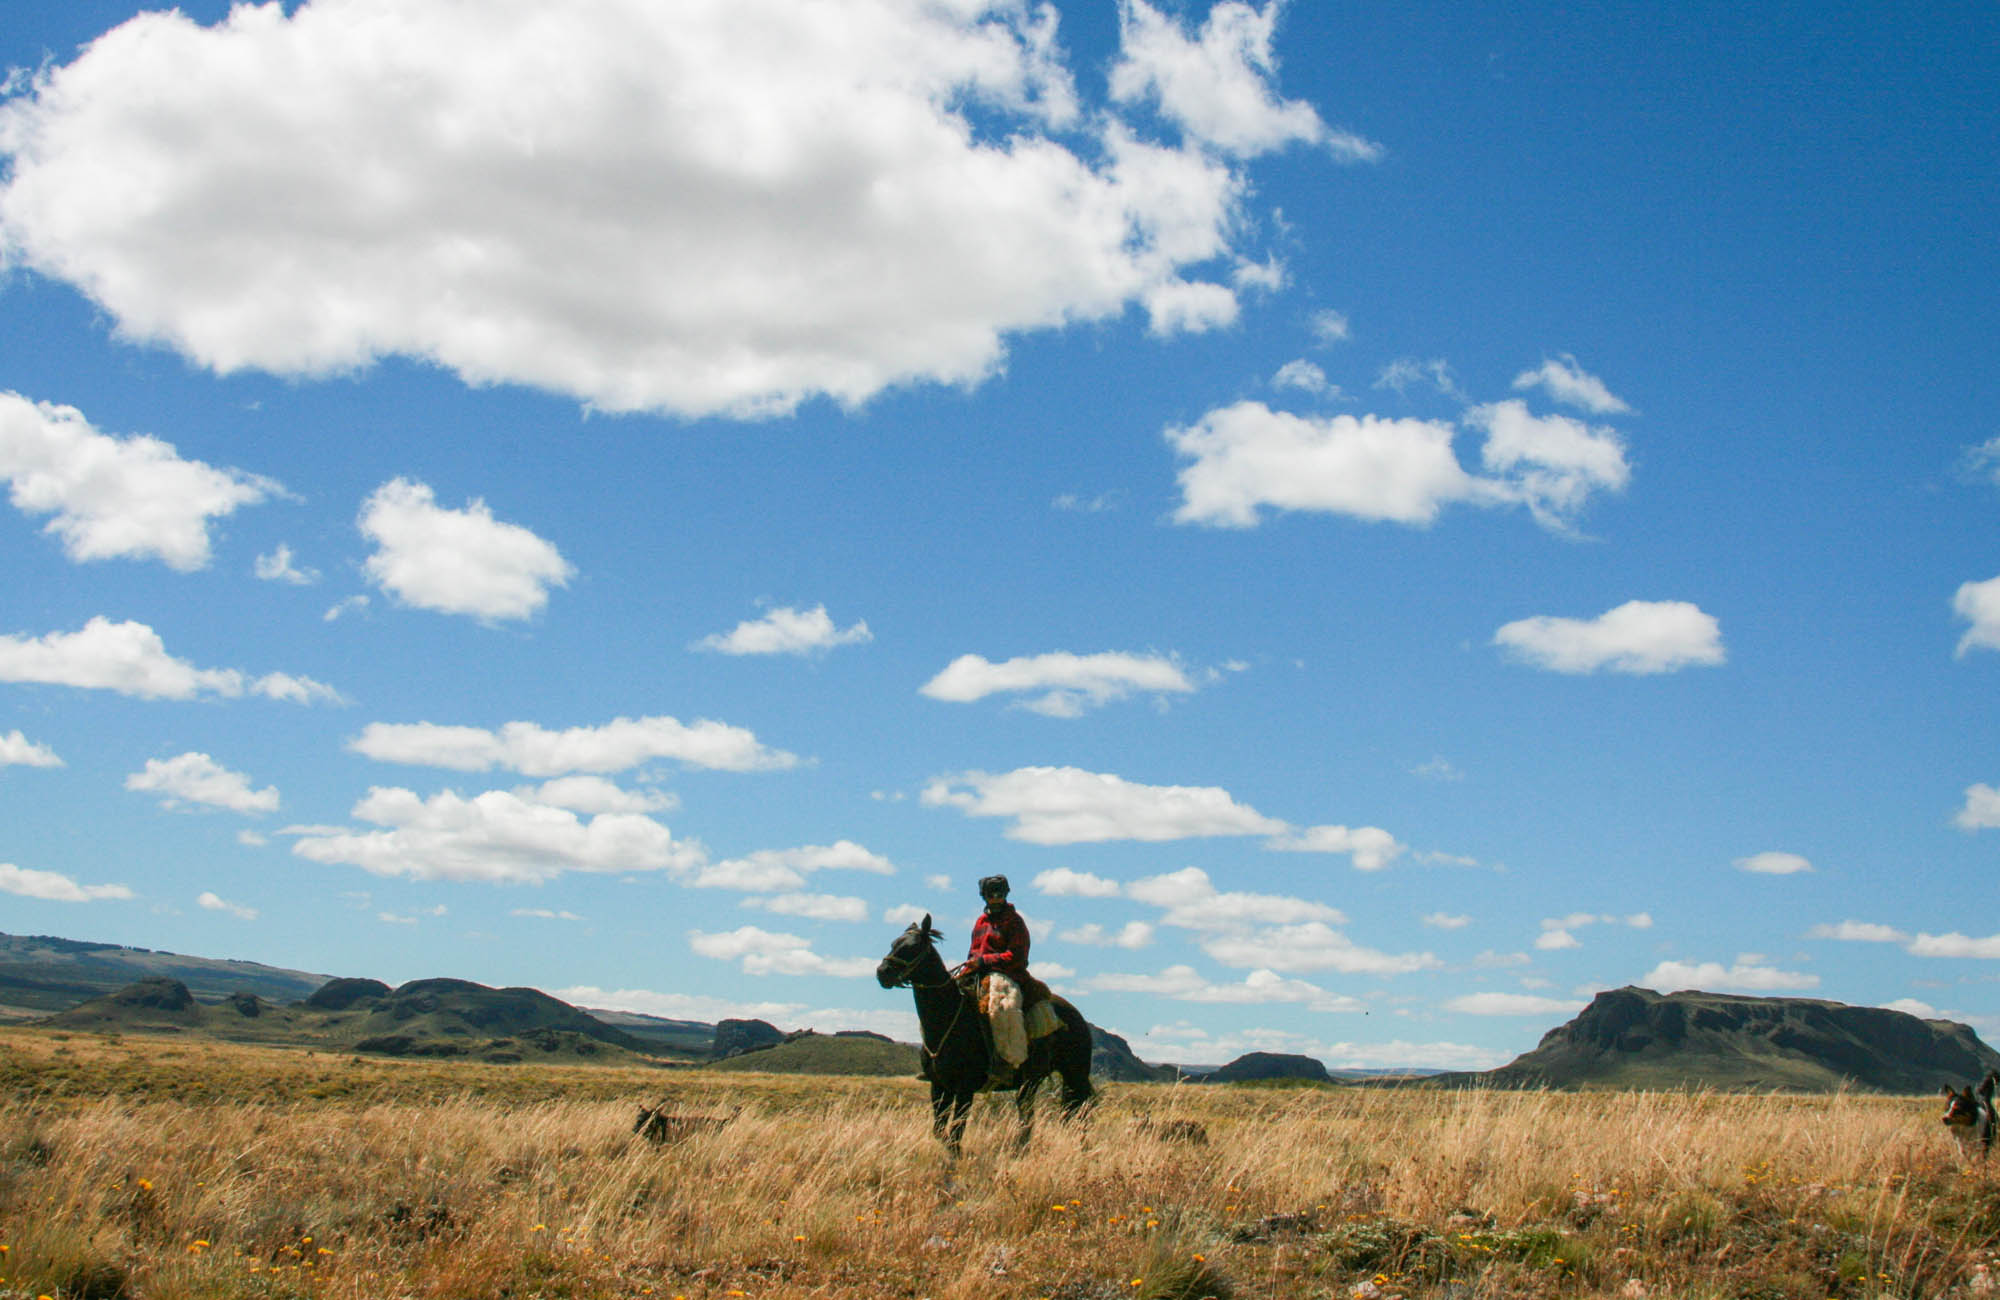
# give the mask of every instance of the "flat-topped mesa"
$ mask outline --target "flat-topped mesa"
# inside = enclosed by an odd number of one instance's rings
[[[1599,993],[1576,1018],[1547,1032],[1534,1050],[1485,1075],[1453,1076],[1447,1081],[1491,1086],[1598,1087],[1700,1087],[1827,1091],[1843,1088],[1899,1094],[1927,1094],[2000,1066],[2000,1057],[1966,1025],[1879,1007],[1854,1006],[1826,1000],[1683,991],[1664,995],[1648,988],[1627,987]]]

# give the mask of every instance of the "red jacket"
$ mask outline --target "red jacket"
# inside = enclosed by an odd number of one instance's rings
[[[1019,978],[1027,973],[1030,937],[1024,918],[1011,904],[1006,904],[997,916],[983,910],[974,923],[968,960],[971,964]]]

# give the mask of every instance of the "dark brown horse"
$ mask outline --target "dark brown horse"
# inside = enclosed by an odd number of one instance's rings
[[[878,966],[877,977],[884,989],[908,985],[913,991],[922,1030],[921,1074],[930,1082],[934,1133],[955,1154],[960,1147],[972,1099],[987,1083],[992,1059],[990,1037],[975,999],[954,980],[934,945],[939,937],[928,914],[898,937]],[[1094,1096],[1089,1074],[1092,1047],[1090,1029],[1080,1013],[1062,997],[1052,1003],[1063,1024],[1059,1030],[1030,1042],[1028,1059],[1020,1070],[1016,1090],[1017,1146],[1024,1146],[1031,1137],[1033,1101],[1043,1081],[1052,1073],[1060,1075],[1063,1118],[1075,1117]]]

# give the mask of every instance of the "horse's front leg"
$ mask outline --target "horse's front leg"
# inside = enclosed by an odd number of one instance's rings
[[[961,1106],[959,1117],[954,1126],[952,1114],[956,1098],[951,1090],[941,1082],[933,1080],[931,1084],[931,1102],[933,1113],[933,1133],[935,1138],[945,1143],[949,1151],[956,1155],[964,1125]]]
[[[1015,1101],[1018,1122],[1015,1144],[1017,1150],[1026,1149],[1032,1137],[1034,1118],[1034,1102],[1044,1076],[1036,1075],[1023,1080],[1019,1086]]]
[[[957,1155],[960,1150],[970,1110],[975,1094],[972,1090],[957,1093],[952,1100],[952,1112],[947,1147],[952,1154]]]

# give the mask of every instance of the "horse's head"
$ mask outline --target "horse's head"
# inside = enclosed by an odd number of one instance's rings
[[[877,979],[883,988],[892,988],[910,983],[918,967],[928,957],[938,961],[934,944],[943,935],[932,927],[932,916],[927,913],[920,922],[912,923],[894,942],[878,966]]]

